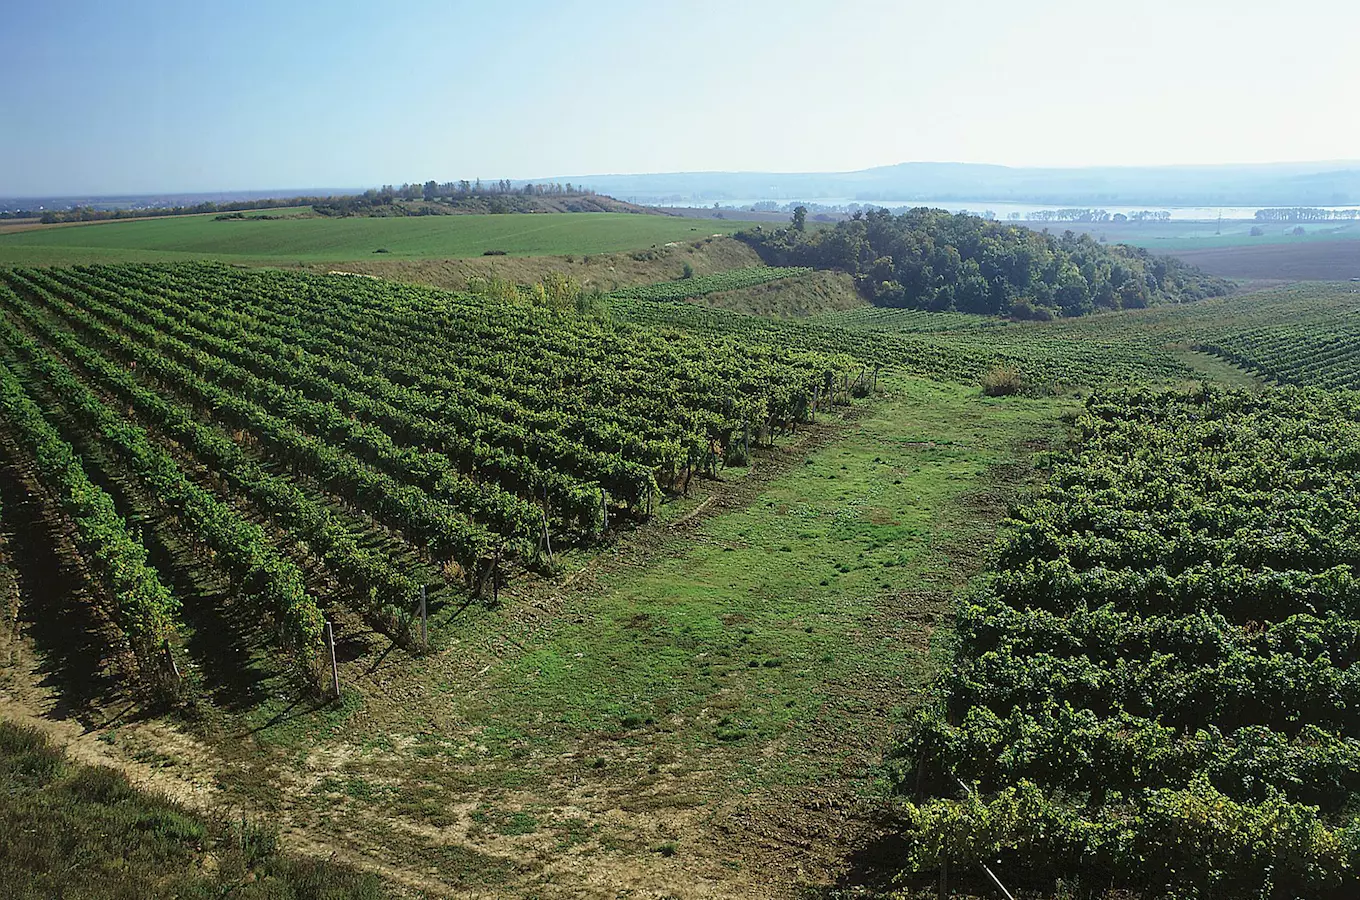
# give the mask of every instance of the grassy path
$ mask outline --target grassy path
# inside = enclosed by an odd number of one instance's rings
[[[976,571],[1009,499],[1032,477],[1031,452],[1062,437],[1060,415],[1070,401],[983,398],[972,388],[893,378],[880,400],[859,406],[851,422],[813,428],[731,478],[698,515],[679,521],[706,498],[700,493],[591,561],[573,561],[556,585],[520,584],[497,610],[442,608],[431,625],[446,641],[432,658],[362,655],[341,667],[351,693],[342,708],[291,717],[283,699],[259,707],[241,723],[261,730],[235,749],[238,779],[226,792],[247,803],[275,802],[300,834],[322,835],[355,852],[386,847],[376,858],[407,871],[438,871],[440,880],[475,894],[507,883],[523,896],[580,896],[580,885],[621,885],[684,896],[789,896],[806,884],[825,883],[845,866],[846,847],[872,830],[865,817],[882,790],[875,772],[892,734],[944,657],[954,592]]]

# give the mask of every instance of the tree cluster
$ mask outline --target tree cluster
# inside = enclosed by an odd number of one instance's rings
[[[896,216],[885,210],[872,210],[831,227],[810,231],[799,227],[800,216],[788,227],[771,231],[759,227],[739,234],[768,264],[842,270],[852,275],[861,293],[875,305],[1023,317],[1079,316],[1100,309],[1139,308],[1161,303],[1180,303],[1229,293],[1232,285],[1177,260],[1125,245],[1103,245],[1088,235],[1066,232],[1061,236],[936,209],[917,208]]]
[[[508,179],[485,183],[477,179],[441,183],[431,180],[421,183],[405,183],[400,186],[387,185],[352,196],[333,199],[327,202],[313,205],[319,214],[333,216],[372,215],[374,211],[393,206],[398,201],[423,201],[465,208],[471,201],[478,201],[492,212],[518,212],[514,201],[518,198],[549,197],[594,197],[596,192],[581,185],[550,183],[516,185]],[[396,215],[437,215],[445,212],[437,207],[402,208]]]

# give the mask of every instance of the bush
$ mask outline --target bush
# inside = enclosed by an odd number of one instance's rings
[[[607,321],[609,317],[609,305],[605,294],[598,286],[588,290],[583,290],[577,295],[575,303],[576,311],[580,314]]]
[[[1013,367],[996,367],[985,374],[981,381],[982,390],[985,395],[993,397],[1015,395],[1021,393],[1024,388],[1023,378],[1019,370]]]
[[[681,279],[690,279],[694,277],[694,271],[693,266],[688,262],[684,262]]]
[[[1256,237],[1264,235],[1264,229],[1259,226],[1253,226],[1250,230],[1249,234],[1253,237]]]
[[[500,249],[488,249],[483,252],[482,256],[502,256],[506,255],[507,251]]]
[[[1011,317],[1018,321],[1038,321],[1045,322],[1052,321],[1054,317],[1052,312],[1049,308],[1042,306],[1031,306],[1027,301],[1019,301],[1012,306]]]

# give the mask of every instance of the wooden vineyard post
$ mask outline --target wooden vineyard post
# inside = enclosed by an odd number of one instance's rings
[[[503,544],[498,544],[492,574],[493,604],[499,605],[499,592],[501,577],[501,561],[503,549]]]
[[[606,495],[602,486],[600,492],[600,496],[602,515],[602,530],[608,530],[609,520],[608,509]]]
[[[325,637],[330,656],[332,675],[332,690],[334,695],[334,699],[338,700],[340,696],[340,686],[338,672],[338,666],[336,656],[332,622],[325,622]]]
[[[420,594],[419,605],[421,625],[420,640],[422,649],[429,650],[427,618],[427,587],[423,582],[420,586]]]
[[[1014,896],[1008,890],[993,870],[985,863],[980,863],[982,868],[1007,900],[1015,900]],[[976,797],[976,793],[971,786],[964,782],[962,779],[955,776],[955,781],[965,792],[971,796]]]
[[[941,859],[940,872],[939,897],[943,900],[947,900],[949,895],[948,882],[948,863],[947,859]]]
[[[542,531],[540,546],[545,547],[550,564],[554,564],[553,554],[549,530],[545,512],[541,511]]]

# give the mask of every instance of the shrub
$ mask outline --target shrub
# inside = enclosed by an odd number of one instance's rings
[[[500,249],[488,249],[483,252],[482,256],[502,256],[506,255],[507,251]]]
[[[1250,230],[1249,234],[1253,237],[1256,237],[1264,235],[1264,229],[1259,226],[1253,226]]]
[[[1023,377],[1017,368],[1006,366],[1000,366],[992,369],[985,374],[981,381],[982,390],[985,395],[991,397],[1014,395],[1021,393],[1024,388]]]
[[[1022,300],[1015,303],[1011,311],[1011,318],[1018,321],[1033,321],[1048,322],[1053,320],[1054,316],[1053,312],[1049,307],[1032,305],[1027,301]]]
[[[683,266],[682,275],[682,279],[690,279],[694,277],[694,271],[693,267],[689,262],[685,262]]]

